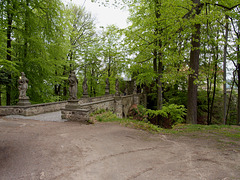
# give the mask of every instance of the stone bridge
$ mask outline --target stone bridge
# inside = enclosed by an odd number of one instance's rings
[[[29,116],[46,113],[50,112],[61,111],[62,115],[62,119],[65,119],[73,121],[84,121],[88,120],[90,113],[95,111],[101,109],[109,110],[115,113],[119,118],[126,117],[128,113],[129,108],[134,104],[144,104],[145,96],[142,94],[134,94],[130,95],[122,96],[107,95],[96,97],[82,98],[74,102],[76,106],[72,106],[72,101],[63,101],[50,103],[38,104],[22,106],[16,105],[18,106],[0,106],[0,116],[13,115],[20,115]]]

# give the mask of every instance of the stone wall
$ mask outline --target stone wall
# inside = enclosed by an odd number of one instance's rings
[[[89,119],[89,110],[87,109],[62,109],[61,112],[61,118],[63,119],[67,119],[69,121],[75,121],[85,124],[87,124]]]
[[[79,103],[81,106],[81,104],[93,102],[100,101],[113,98],[115,96],[113,95],[106,95],[102,96],[96,97],[83,98],[79,99]]]
[[[86,102],[88,103],[82,103],[85,101],[80,101],[80,109],[88,109],[90,113],[95,111],[99,109],[103,109],[112,111],[113,112],[120,118],[127,117],[130,107],[134,104],[140,104],[141,94],[131,94],[133,95],[121,96],[104,96],[96,98],[91,98],[92,102],[90,101]]]
[[[95,111],[99,109],[103,109],[107,110],[114,111],[114,98],[108,98],[108,99],[97,101],[90,102],[86,103],[80,104],[80,109],[88,109],[90,113]]]
[[[81,98],[78,103],[78,108],[75,109],[69,108],[71,106],[71,102],[64,107],[66,108],[61,109],[61,117],[62,119],[66,119],[70,121],[77,121],[83,123],[84,123],[88,122],[90,113],[91,113],[99,109],[103,109],[113,111],[114,113],[114,100],[113,95],[108,95],[106,96],[97,97],[91,98]]]
[[[126,118],[127,117],[129,108],[134,104],[135,104],[134,101],[134,95],[126,95],[128,96],[124,96],[120,97],[122,98],[122,117]]]
[[[50,103],[38,104],[26,106],[0,106],[0,116],[11,115],[21,115],[28,116],[40,114],[44,113],[57,111],[61,110],[62,114],[62,118],[73,121],[77,121],[86,122],[89,118],[89,114],[99,109],[109,110],[113,112],[120,118],[127,117],[129,108],[134,104],[143,104],[142,100],[144,99],[142,94],[131,94],[133,95],[121,96],[107,95],[99,97],[89,98],[81,98],[77,103],[79,107],[75,109],[69,108],[67,107],[68,102],[66,101]]]
[[[13,115],[21,115],[28,116],[40,114],[50,112],[58,111],[65,107],[67,103],[67,101],[63,101],[59,102],[47,103],[41,104],[37,104],[26,106],[0,106],[0,116]]]
[[[66,119],[72,121],[74,121],[85,122],[89,120],[89,114],[99,109],[103,109],[108,110],[113,112],[120,118],[127,117],[130,107],[134,104],[139,104],[140,102],[140,94],[131,94],[133,95],[121,96],[111,96],[113,95],[108,96],[104,96],[93,98],[83,98],[79,100],[79,107],[76,109],[69,109],[68,106],[61,110],[62,115],[62,119]]]

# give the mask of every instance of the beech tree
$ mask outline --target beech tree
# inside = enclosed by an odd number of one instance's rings
[[[51,101],[51,98],[53,90],[52,84],[57,80],[55,74],[55,69],[61,70],[61,66],[64,62],[64,58],[67,44],[64,35],[64,28],[65,26],[62,19],[62,9],[63,4],[59,0],[49,1],[41,1],[41,2],[29,0],[20,1],[12,0],[1,1],[1,20],[2,28],[1,35],[4,35],[6,38],[1,39],[1,45],[5,45],[1,49],[3,55],[1,60],[3,63],[0,68],[8,74],[8,78],[12,83],[8,83],[6,86],[6,105],[15,104],[18,97],[17,85],[16,83],[20,72],[24,71],[30,82],[28,93],[33,102]]]

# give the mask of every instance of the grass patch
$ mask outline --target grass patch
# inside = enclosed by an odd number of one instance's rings
[[[234,140],[240,140],[240,126],[221,125],[196,125],[184,124],[180,124],[175,126],[170,130],[166,130],[166,133],[175,134],[191,134],[195,133],[202,134],[206,133],[210,134],[214,134],[215,136],[224,137],[230,138]]]
[[[124,118],[119,118],[114,114],[110,111],[107,111],[100,114],[96,113],[91,114],[93,115],[91,116],[96,120],[100,122],[117,122],[127,127],[131,127],[133,128],[145,130],[154,133],[158,133],[162,131],[163,129],[158,127],[158,126],[152,124],[148,122],[143,121],[135,120]]]
[[[151,122],[146,122],[137,120],[127,119],[120,119],[120,124],[121,124],[127,127],[133,127],[133,128],[145,130],[152,133],[161,133],[159,132],[163,131],[163,129],[157,126],[150,123]]]
[[[235,140],[240,140],[240,126],[220,125],[202,125],[180,124],[176,125],[171,129],[163,129],[156,125],[154,125],[149,122],[138,120],[129,119],[123,118],[124,119],[119,118],[114,114],[110,111],[105,111],[99,110],[99,112],[97,112],[93,113],[94,118],[98,121],[103,122],[117,122],[127,127],[131,127],[133,128],[145,130],[153,133],[174,134],[184,135],[199,136],[202,134],[214,134],[212,135],[217,136],[220,138],[224,138],[226,137]]]

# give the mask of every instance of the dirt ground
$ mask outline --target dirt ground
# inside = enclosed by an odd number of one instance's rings
[[[224,138],[221,142],[210,136],[184,136],[153,134],[140,130],[124,127],[116,123],[99,123],[88,125],[82,125],[78,123],[70,122],[47,122],[25,119],[15,119],[0,117],[0,180],[78,180],[174,180],[225,180],[240,179],[240,144],[228,142],[224,144]]]

